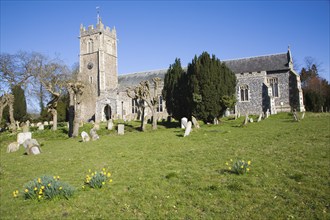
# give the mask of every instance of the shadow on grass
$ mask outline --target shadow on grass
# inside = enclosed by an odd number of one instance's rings
[[[231,170],[227,169],[219,169],[221,170],[216,170],[219,174],[223,174],[228,173],[229,174],[233,174],[237,175],[237,173]]]

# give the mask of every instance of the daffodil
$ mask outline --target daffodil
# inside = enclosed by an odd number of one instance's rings
[[[38,188],[36,187],[34,187],[34,191],[37,191]]]
[[[229,165],[228,162],[224,163],[228,166]]]
[[[46,186],[41,186],[42,191],[45,187]]]
[[[61,187],[60,185],[59,190],[62,190],[62,186]]]
[[[102,185],[105,185],[105,182],[102,182]]]
[[[39,182],[37,183],[41,183],[41,179],[39,177],[37,181]]]
[[[252,164],[251,163],[251,161],[248,161],[248,165]]]
[[[107,169],[103,168],[102,171],[105,171]]]
[[[247,167],[247,171],[250,171],[249,167],[248,169]]]
[[[48,186],[49,188],[51,185],[51,183],[49,183]]]
[[[30,191],[27,189],[25,189],[25,192],[28,193]]]
[[[112,179],[110,179],[109,181],[111,184],[112,180]]]
[[[107,172],[107,177],[110,177],[111,175],[110,171],[108,174]]]

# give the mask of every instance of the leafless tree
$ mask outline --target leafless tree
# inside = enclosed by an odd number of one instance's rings
[[[72,137],[77,137],[79,134],[79,125],[81,121],[81,108],[82,96],[84,92],[85,86],[83,83],[79,82],[74,82],[76,83],[68,83],[67,87],[70,95],[70,107],[74,106],[74,117],[73,130]],[[70,137],[70,133],[69,131],[69,135]]]
[[[144,120],[145,103],[150,108],[152,115],[153,120],[152,123],[152,129],[155,130],[157,129],[157,106],[160,94],[159,94],[158,90],[161,79],[157,77],[152,79],[153,83],[153,91],[151,91],[151,89],[149,81],[143,81],[137,86],[133,88],[127,88],[126,92],[129,97],[133,99],[136,99],[139,107],[140,107],[142,111],[141,124],[141,130],[143,131],[145,130],[144,123],[145,118]]]

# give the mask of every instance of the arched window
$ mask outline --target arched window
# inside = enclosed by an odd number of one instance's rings
[[[240,101],[249,101],[249,89],[247,85],[241,85],[240,88]]]
[[[93,51],[93,41],[94,40],[90,39],[87,44],[87,53],[92,53]]]
[[[132,99],[132,113],[134,114],[138,112],[137,101],[137,99]]]
[[[162,96],[159,96],[158,104],[157,108],[157,112],[163,112],[163,100]]]
[[[275,97],[279,97],[279,93],[278,82],[278,78],[269,78],[268,81],[269,84],[272,89],[272,96]]]

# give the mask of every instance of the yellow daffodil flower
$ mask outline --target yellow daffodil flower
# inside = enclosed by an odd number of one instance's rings
[[[26,194],[28,192],[30,191],[27,189],[25,189]]]

